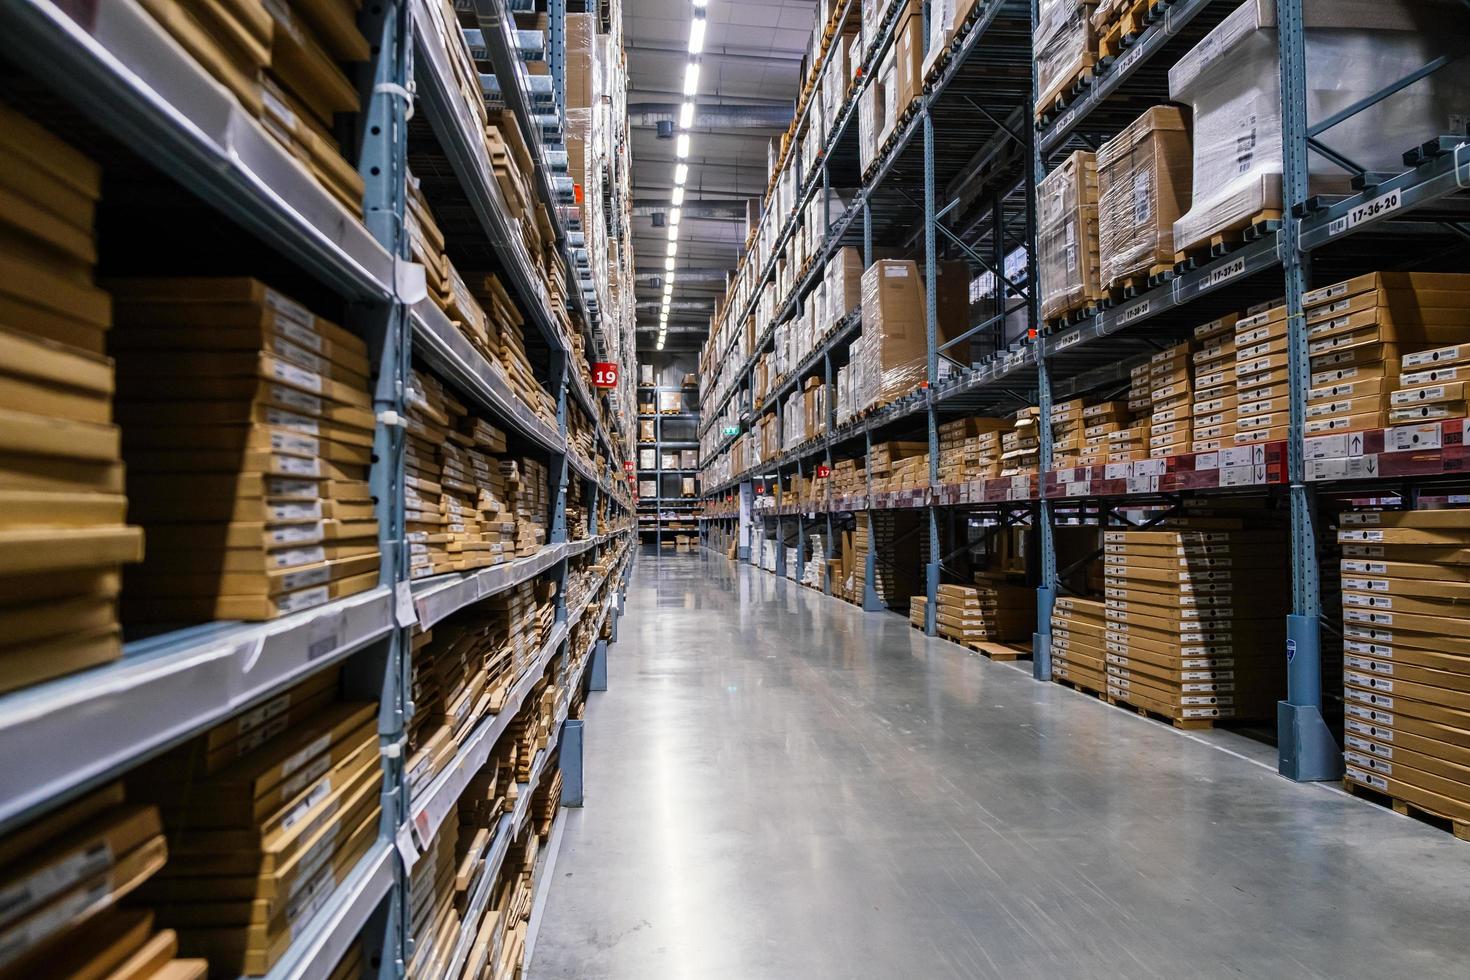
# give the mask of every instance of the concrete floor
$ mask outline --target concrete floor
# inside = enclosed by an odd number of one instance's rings
[[[1467,978],[1470,968],[1470,844],[1324,785],[1295,785],[1274,774],[1274,755],[1227,733],[1188,736],[919,634],[897,615],[872,614],[709,554],[638,559],[618,642],[610,648],[610,690],[591,699],[587,720],[586,808],[570,812],[530,972],[531,980],[785,980],[789,978],[1005,978]]]

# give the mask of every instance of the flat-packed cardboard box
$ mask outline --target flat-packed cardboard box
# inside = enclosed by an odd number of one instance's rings
[[[1146,276],[1172,266],[1175,259],[1175,221],[1188,209],[1192,175],[1188,133],[1182,114],[1176,106],[1154,106],[1098,150],[1098,238],[1101,254],[1101,283],[1108,289],[1133,276]]]
[[[1098,222],[1098,183],[1095,154],[1078,150],[1042,181],[1038,189],[1038,243],[1043,317],[1051,321],[1102,298]]]

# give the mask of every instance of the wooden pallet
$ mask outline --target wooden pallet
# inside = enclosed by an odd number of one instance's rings
[[[1082,694],[1102,700],[1108,700],[1105,692],[1067,678],[1061,678],[1053,675],[1053,682]]]
[[[1452,833],[1459,840],[1470,842],[1470,821],[1446,816],[1405,800],[1378,791],[1345,777],[1342,781],[1343,789],[1350,794],[1377,804],[1391,807],[1396,813],[1413,818],[1442,830]]]
[[[1167,714],[1131,703],[1125,699],[1111,694],[1104,694],[1104,699],[1111,705],[1133,711],[1143,717],[1169,724],[1176,728],[1189,731],[1208,730],[1215,727],[1215,720],[1209,719],[1179,719]]]
[[[1208,240],[1202,240],[1175,252],[1175,273],[1187,272],[1216,258],[1226,255],[1243,245],[1257,240],[1276,231],[1282,218],[1282,211],[1273,209],[1268,209],[1233,223],[1213,233]]]
[[[1171,264],[1152,265],[1144,272],[1122,277],[1103,285],[1104,291],[1108,293],[1109,302],[1118,303],[1131,299],[1172,279],[1175,274],[1175,266]]]
[[[961,644],[994,661],[1001,662],[1011,662],[1032,656],[1030,650],[1020,650],[1013,646],[1005,644],[975,641]]]
[[[1061,113],[1074,100],[1091,87],[1096,62],[1092,55],[1084,56],[1083,62],[1073,74],[1052,85],[1050,89],[1038,98],[1035,110],[1036,120],[1043,124]]]
[[[1075,325],[1095,315],[1099,308],[1099,300],[1090,298],[1057,316],[1053,316],[1043,322],[1048,331],[1065,329]]]
[[[1155,9],[1157,5],[1156,0],[1136,0],[1121,11],[1116,18],[1105,28],[1101,29],[1098,40],[1098,52],[1100,58],[1118,58],[1125,48],[1131,45],[1156,18]]]

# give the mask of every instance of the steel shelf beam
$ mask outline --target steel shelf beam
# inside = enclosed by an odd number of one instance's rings
[[[12,828],[41,806],[103,782],[387,635],[394,626],[392,589],[382,587],[265,623],[212,623],[128,644],[120,661],[0,697],[0,828]]]
[[[1470,190],[1470,144],[1462,142],[1451,151],[1431,161],[1311,214],[1300,220],[1300,246],[1303,252],[1310,252],[1346,238],[1382,227],[1381,223],[1411,215],[1417,210],[1434,205],[1453,195]]]

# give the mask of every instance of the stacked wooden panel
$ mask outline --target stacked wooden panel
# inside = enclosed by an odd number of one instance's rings
[[[411,955],[406,965],[405,976],[414,980],[426,980],[445,976],[458,934],[459,919],[456,914],[460,887],[456,859],[462,838],[458,817],[463,812],[464,800],[452,807],[410,874],[408,890],[408,929],[414,943]]]
[[[1309,403],[1307,435],[1464,417],[1469,400],[1464,385],[1465,342],[1470,341],[1470,276],[1459,274],[1407,273],[1376,273],[1359,277],[1307,295],[1304,300],[1314,385]]]
[[[1055,601],[1051,621],[1052,640],[1051,653],[1053,679],[1066,681],[1096,693],[1101,693],[1107,690],[1107,624],[1104,605],[1101,601],[1060,595]]]
[[[1235,328],[1235,392],[1238,403],[1234,445],[1247,445],[1285,440],[1289,433],[1290,399],[1286,307],[1279,306],[1254,312],[1238,321]]]
[[[297,0],[291,3],[237,0],[225,4],[201,0],[141,0],[142,5],[203,69],[228,90],[297,161],[352,214],[361,219],[363,211],[363,182],[355,167],[345,159],[342,145],[335,136],[337,115],[360,112],[359,91],[348,72],[371,57],[369,45],[357,26],[358,4],[352,0]]]
[[[1107,695],[1134,707],[1168,718],[1181,727],[1201,727],[1220,719],[1272,719],[1282,685],[1274,651],[1282,650],[1289,597],[1288,551],[1283,533],[1277,529],[1245,530],[1233,519],[1219,518],[1156,530],[1107,530],[1104,534]]]
[[[114,364],[102,354],[112,318],[111,298],[92,283],[96,252],[93,229],[102,173],[96,164],[26,117],[0,106],[0,326],[0,691],[7,691],[116,659],[122,652],[117,610],[121,565],[142,558],[143,534],[125,523],[127,509],[119,432],[113,418]]]
[[[202,980],[208,965],[201,959],[177,960],[178,936],[172,929],[155,929],[155,912],[131,897],[164,867],[168,850],[157,806],[126,801],[122,784],[115,783],[89,793],[10,835],[0,849],[0,974],[6,977],[131,978],[138,980]]]
[[[1083,466],[1103,465],[1109,462],[1114,434],[1126,431],[1132,417],[1128,404],[1123,401],[1110,401],[1087,406],[1082,413],[1082,433],[1081,446],[1077,454],[1077,464]]]
[[[144,563],[128,572],[123,597],[124,617],[128,622],[162,624],[229,619],[264,620],[374,588],[378,582],[378,527],[369,484],[374,425],[365,343],[255,279],[183,279],[114,280],[117,326],[108,341],[118,363],[117,415],[122,431],[131,515],[146,527],[149,541]]]
[[[1193,436],[1190,448],[1192,452],[1210,452],[1233,446],[1238,412],[1235,369],[1236,361],[1235,327],[1239,318],[1231,315],[1204,324],[1193,330],[1194,351],[1192,355],[1194,380],[1192,407]]]
[[[179,932],[182,950],[208,959],[215,974],[259,976],[269,971],[378,838],[382,776],[375,702],[337,701],[334,671],[312,677],[292,691],[269,722],[252,712],[222,724],[128,776],[128,796],[159,805],[168,835],[169,859],[165,869],[142,889],[141,896],[157,909],[160,921]]]
[[[1429,813],[1457,821],[1457,833],[1465,834],[1470,817],[1470,621],[1470,509],[1343,513],[1338,538],[1342,545],[1346,777],[1349,783],[1369,787]]]
[[[961,644],[979,650],[990,644],[1013,643],[1028,639],[1035,624],[1035,591],[1007,582],[1003,578],[976,575],[976,585],[941,585],[938,590],[936,614],[937,629],[940,634]]]
[[[1154,458],[1167,457],[1189,452],[1193,439],[1193,378],[1190,343],[1186,341],[1172,346],[1154,355],[1150,360],[1151,405],[1149,455]]]

